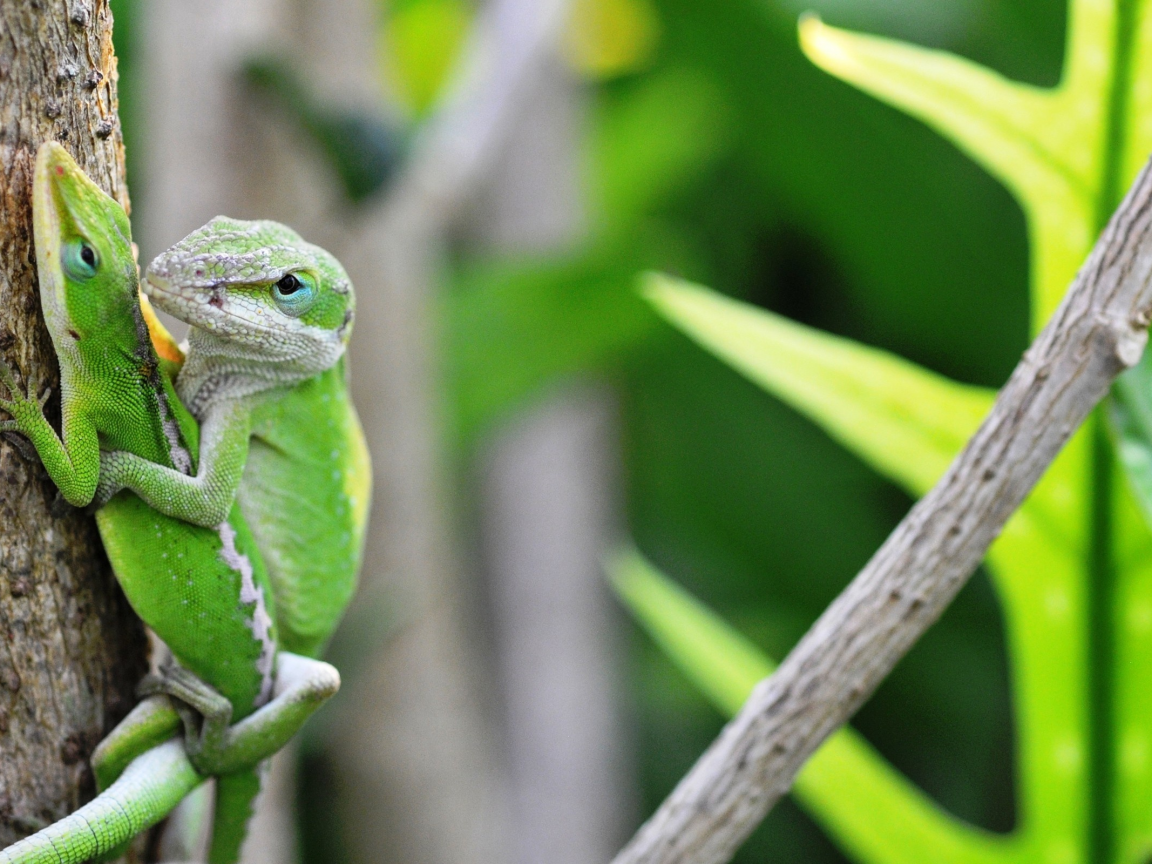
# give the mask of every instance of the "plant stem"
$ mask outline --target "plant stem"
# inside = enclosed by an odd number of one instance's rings
[[[1114,64],[1111,84],[1108,95],[1108,115],[1105,144],[1103,154],[1103,169],[1096,210],[1096,229],[1102,231],[1126,191],[1123,160],[1128,122],[1128,97],[1132,84],[1133,42],[1137,34],[1136,4],[1131,0],[1117,0],[1114,37]]]
[[[1098,407],[1093,414],[1090,432],[1092,436],[1091,477],[1092,485],[1087,607],[1088,611],[1089,779],[1089,861],[1093,864],[1111,864],[1115,852],[1114,809],[1114,656],[1113,607],[1115,595],[1115,572],[1113,558],[1113,457],[1103,407]]]
[[[1114,464],[1105,404],[1096,407],[1091,420],[1092,447],[1090,481],[1092,485],[1089,533],[1090,537],[1087,586],[1089,796],[1088,861],[1092,864],[1112,864],[1115,852],[1115,778],[1114,774],[1115,658],[1114,630],[1115,572],[1113,557],[1113,490]],[[1097,202],[1097,229],[1102,230],[1123,195],[1123,161],[1128,123],[1127,96],[1132,85],[1133,42],[1136,31],[1136,4],[1131,0],[1117,0],[1114,36],[1114,64],[1109,99],[1103,175]]]

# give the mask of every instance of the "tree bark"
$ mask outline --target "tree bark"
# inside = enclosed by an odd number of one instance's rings
[[[92,748],[133,703],[133,687],[146,669],[147,650],[142,627],[127,605],[105,560],[92,518],[64,503],[38,461],[24,457],[13,435],[0,440],[0,680],[0,847],[74,811],[94,791],[88,761]],[[106,0],[0,0],[0,171],[0,357],[21,374],[37,364],[55,390],[57,365],[39,310],[34,259],[31,204],[32,173],[36,149],[44,140],[59,140],[98,184],[128,208],[123,148],[117,114],[116,63],[111,40],[112,19]],[[47,406],[50,419],[59,419],[59,401],[55,396]]]

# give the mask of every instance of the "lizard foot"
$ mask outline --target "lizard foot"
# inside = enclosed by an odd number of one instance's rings
[[[201,771],[201,766],[208,767],[225,748],[233,711],[231,702],[193,673],[177,664],[161,668],[159,674],[146,676],[137,689],[138,696],[165,694],[172,697],[185,727],[185,747],[192,765]],[[215,773],[209,770],[202,773]]]
[[[97,488],[92,501],[88,508],[88,513],[93,513],[105,504],[116,494],[126,487],[118,478],[126,455],[118,451],[101,451],[100,453],[101,468]]]
[[[39,366],[33,363],[26,377],[26,387],[21,387],[17,382],[11,366],[0,357],[0,381],[9,393],[8,399],[0,398],[0,408],[9,414],[13,419],[0,424],[0,431],[24,431],[28,422],[40,419],[43,415],[43,407],[52,393],[49,387],[42,397],[36,397],[40,387]]]

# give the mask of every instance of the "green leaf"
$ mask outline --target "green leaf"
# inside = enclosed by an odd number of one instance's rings
[[[472,6],[465,0],[408,0],[400,3],[392,3],[388,15],[382,15],[378,38],[379,67],[390,91],[397,95],[407,108],[417,117],[425,115],[434,106],[463,47],[473,15]]]
[[[1148,518],[1152,520],[1152,354],[1146,351],[1139,364],[1120,377],[1114,386],[1109,404],[1119,458],[1126,471],[1137,500]]]
[[[658,321],[633,292],[626,289],[632,261],[607,262],[596,259],[577,259],[573,261],[504,263],[487,268],[477,268],[463,280],[459,290],[445,298],[440,318],[443,330],[445,374],[453,409],[454,436],[460,445],[466,445],[498,418],[547,387],[550,382],[601,365],[631,349],[653,331]]]
[[[574,0],[564,38],[565,55],[578,70],[589,77],[605,80],[640,71],[651,63],[659,42],[660,30],[659,16],[652,0]]]
[[[846,726],[832,735],[809,761],[794,783],[793,794],[851,856],[865,864],[996,864],[1016,859],[1020,850],[1014,838],[989,834],[951,817],[899,773],[855,731]],[[619,550],[605,563],[610,582],[625,605],[669,657],[723,714],[733,717],[758,682],[770,675],[776,666],[758,648],[649,563],[633,547]]]
[[[458,277],[455,290],[444,299],[442,319],[446,368],[456,441],[464,445],[494,420],[562,377],[605,366],[637,345],[656,330],[657,320],[631,289],[634,273],[651,266],[699,273],[695,242],[674,227],[650,216],[691,182],[720,154],[727,133],[722,98],[716,85],[705,74],[674,68],[646,78],[602,113],[589,143],[597,170],[597,229],[582,247],[552,255],[476,262]]]
[[[804,326],[692,284],[663,275],[649,274],[644,281],[643,293],[663,315],[700,344],[804,414],[885,476],[895,480],[913,495],[920,496],[936,482],[990,409],[994,395],[985,389],[958,384],[890,354]]]
[[[665,317],[706,348],[822,427],[860,458],[919,497],[935,483],[990,408],[991,392],[957,384],[889,354],[804,326],[708,290],[667,276],[649,275],[644,293]],[[1077,436],[1008,524],[990,551],[991,573],[1003,601],[1017,669],[1039,670],[1015,680],[1021,760],[1020,807],[1029,817],[1021,836],[1045,836],[1054,842],[1073,843],[1083,821],[1084,764],[1079,744],[1087,734],[1076,702],[1085,687],[1082,580],[1086,546],[1082,490],[1087,481],[1084,436]]]
[[[1100,46],[1111,47],[1113,13],[1107,4],[1080,1],[1073,17],[1074,38],[1062,87],[1046,90],[1008,80],[992,71],[951,54],[829,27],[812,15],[801,18],[800,39],[803,50],[816,65],[886,102],[926,122],[1002,181],[1020,201],[1028,216],[1034,254],[1033,283],[1033,322],[1037,331],[1054,310],[1094,239],[1103,175],[1103,153],[1107,132],[1106,113],[1109,68],[1099,60]]]

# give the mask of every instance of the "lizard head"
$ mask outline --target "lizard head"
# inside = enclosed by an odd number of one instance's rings
[[[138,308],[138,279],[128,219],[122,207],[91,180],[60,144],[46,141],[37,152],[33,184],[34,232],[42,310],[58,352],[83,352],[90,347],[97,356],[110,341],[126,337],[125,345],[134,344],[136,335],[118,333],[123,326],[131,327],[138,317],[130,311]]]
[[[145,271],[144,291],[158,307],[193,326],[189,341],[200,354],[214,354],[222,364],[242,373],[246,367],[280,371],[282,384],[318,373],[338,362],[351,334],[356,301],[350,280],[339,262],[328,252],[303,240],[295,231],[275,221],[243,221],[218,216],[158,256]]]

